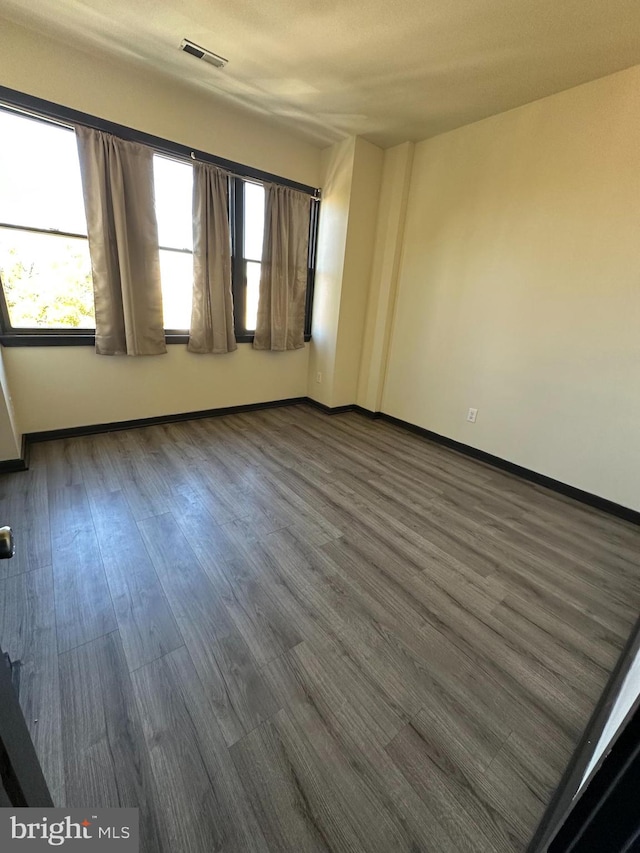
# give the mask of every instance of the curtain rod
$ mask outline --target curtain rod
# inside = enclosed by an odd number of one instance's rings
[[[211,163],[211,165],[219,165],[217,162],[200,158],[195,151],[191,150],[188,156],[157,148],[154,149],[158,155],[175,161],[193,164],[198,162],[205,163]],[[271,179],[273,180],[253,178],[246,173],[235,172],[220,165],[221,169],[231,177],[236,177],[248,180],[254,180],[260,183],[276,183],[283,185],[284,181],[280,179]],[[310,196],[315,200],[320,200],[321,189],[316,189],[313,193],[301,190],[298,191]],[[299,189],[295,186],[292,186],[293,189]]]
[[[73,129],[77,123],[97,130],[113,134],[127,140],[140,143],[171,156],[181,156],[191,161],[197,159],[203,162],[211,163],[224,169],[236,177],[253,179],[262,182],[275,183],[290,187],[319,200],[321,196],[321,190],[289,179],[213,155],[176,142],[159,137],[104,119],[5,87],[0,85],[0,105],[28,114],[37,119],[48,119],[59,125]]]

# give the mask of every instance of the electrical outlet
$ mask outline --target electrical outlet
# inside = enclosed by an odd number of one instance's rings
[[[469,408],[468,411],[467,417],[467,421],[471,423],[475,423],[477,418],[478,410],[477,408]]]
[[[317,372],[316,377],[316,383],[320,384],[321,382],[322,384],[322,374],[321,372]]]

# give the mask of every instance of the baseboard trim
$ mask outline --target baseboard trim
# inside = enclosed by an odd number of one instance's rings
[[[541,486],[634,524],[640,525],[640,512],[616,503],[607,499],[572,486],[479,449],[381,412],[377,414],[381,420],[393,424],[441,445]]]
[[[21,458],[0,461],[0,474],[5,473],[14,473],[28,470],[29,454],[29,444],[25,435],[23,433],[21,445]]]
[[[328,415],[335,415],[354,412],[370,419],[379,419],[402,428],[445,447],[573,499],[584,504],[640,526],[640,512],[567,484],[484,451],[435,432],[379,411],[373,411],[355,404],[331,407],[307,396],[189,412],[169,414],[155,417],[73,427],[63,429],[34,432],[23,435],[22,458],[0,462],[0,474],[28,470],[29,447],[31,443],[152,426],[168,423],[222,416],[232,414],[306,403]]]
[[[354,411],[356,407],[352,404],[344,405],[343,406],[331,407],[310,397],[306,397],[304,401],[308,404],[328,415],[332,415],[341,414]]]
[[[331,415],[341,414],[351,412],[356,412],[365,416],[371,419],[377,419],[383,417],[381,412],[369,410],[356,404],[349,404],[335,407],[331,407],[316,400],[308,396],[304,401],[313,407],[318,409],[326,414]]]
[[[23,458],[18,458],[14,459],[0,461],[0,474],[24,471],[28,470],[28,466]]]
[[[379,411],[371,411],[355,404],[331,408],[308,398],[307,402],[330,415],[348,412],[356,412],[371,419],[379,419],[402,428],[438,444],[512,474],[530,482],[544,487],[584,504],[640,526],[640,512],[616,503],[600,496],[590,493],[484,451],[427,429]]]
[[[215,417],[272,408],[282,407],[307,402],[307,397],[298,397],[264,402],[171,414],[147,418],[97,424],[84,425],[68,428],[28,433],[25,437],[28,445],[32,443],[117,431],[140,428],[170,423]]]
[[[370,419],[381,419],[384,417],[382,413],[378,411],[373,411],[365,408],[355,404],[352,408],[353,411],[358,413]]]

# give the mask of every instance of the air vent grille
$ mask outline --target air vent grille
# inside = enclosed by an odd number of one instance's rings
[[[227,64],[228,60],[194,43],[187,39],[183,39],[180,45],[180,49],[187,53],[212,65],[218,68],[222,68]]]

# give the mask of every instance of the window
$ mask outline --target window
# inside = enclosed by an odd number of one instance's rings
[[[84,331],[94,329],[93,290],[79,164],[74,130],[69,128],[0,109],[0,274],[2,278],[7,326],[16,331],[51,330]]]
[[[156,154],[154,158],[154,171],[156,210],[158,225],[165,329],[175,332],[186,332],[190,326],[193,258],[192,209],[193,170],[191,164]],[[256,328],[264,226],[265,196],[263,183],[235,178],[230,181],[231,203],[230,224],[233,235],[233,249],[232,270],[236,334],[239,340],[250,340]]]
[[[154,186],[159,245],[164,324],[168,342],[183,342],[190,326],[193,273],[192,205],[193,169],[188,148],[3,88],[0,109],[0,312],[2,325],[0,341],[5,344],[93,344],[95,328],[92,278],[78,154],[73,126],[82,123],[153,148]],[[232,269],[236,337],[239,342],[251,341],[256,328],[264,223],[265,194],[263,180],[291,182],[226,161],[199,155],[231,171],[229,216],[233,250]],[[310,199],[312,213],[310,238],[307,307],[305,334],[309,339],[318,202]],[[312,188],[291,184],[307,192],[313,193]]]
[[[190,327],[193,272],[192,197],[193,179],[193,168],[191,164],[155,154],[154,159],[154,186],[159,239],[162,293],[165,330],[170,331],[186,331]]]
[[[256,328],[264,230],[265,200],[264,185],[259,181],[235,177],[232,184],[233,275],[234,307],[236,337],[238,341],[251,341]],[[312,307],[319,206],[318,200],[309,196],[311,209],[307,269],[307,294],[305,318],[305,339],[311,339],[311,311]]]
[[[257,319],[260,274],[263,244],[265,201],[264,187],[260,184],[244,181],[244,224],[243,257],[245,269],[246,290],[244,326],[247,330],[255,331]]]
[[[265,196],[263,184],[236,179],[236,193],[242,193],[242,202],[240,208],[243,214],[239,217],[236,209],[237,225],[236,252],[239,256],[236,266],[236,278],[243,292],[243,298],[237,299],[236,318],[236,333],[240,335],[249,334],[255,331],[257,319],[260,275],[263,243]]]

